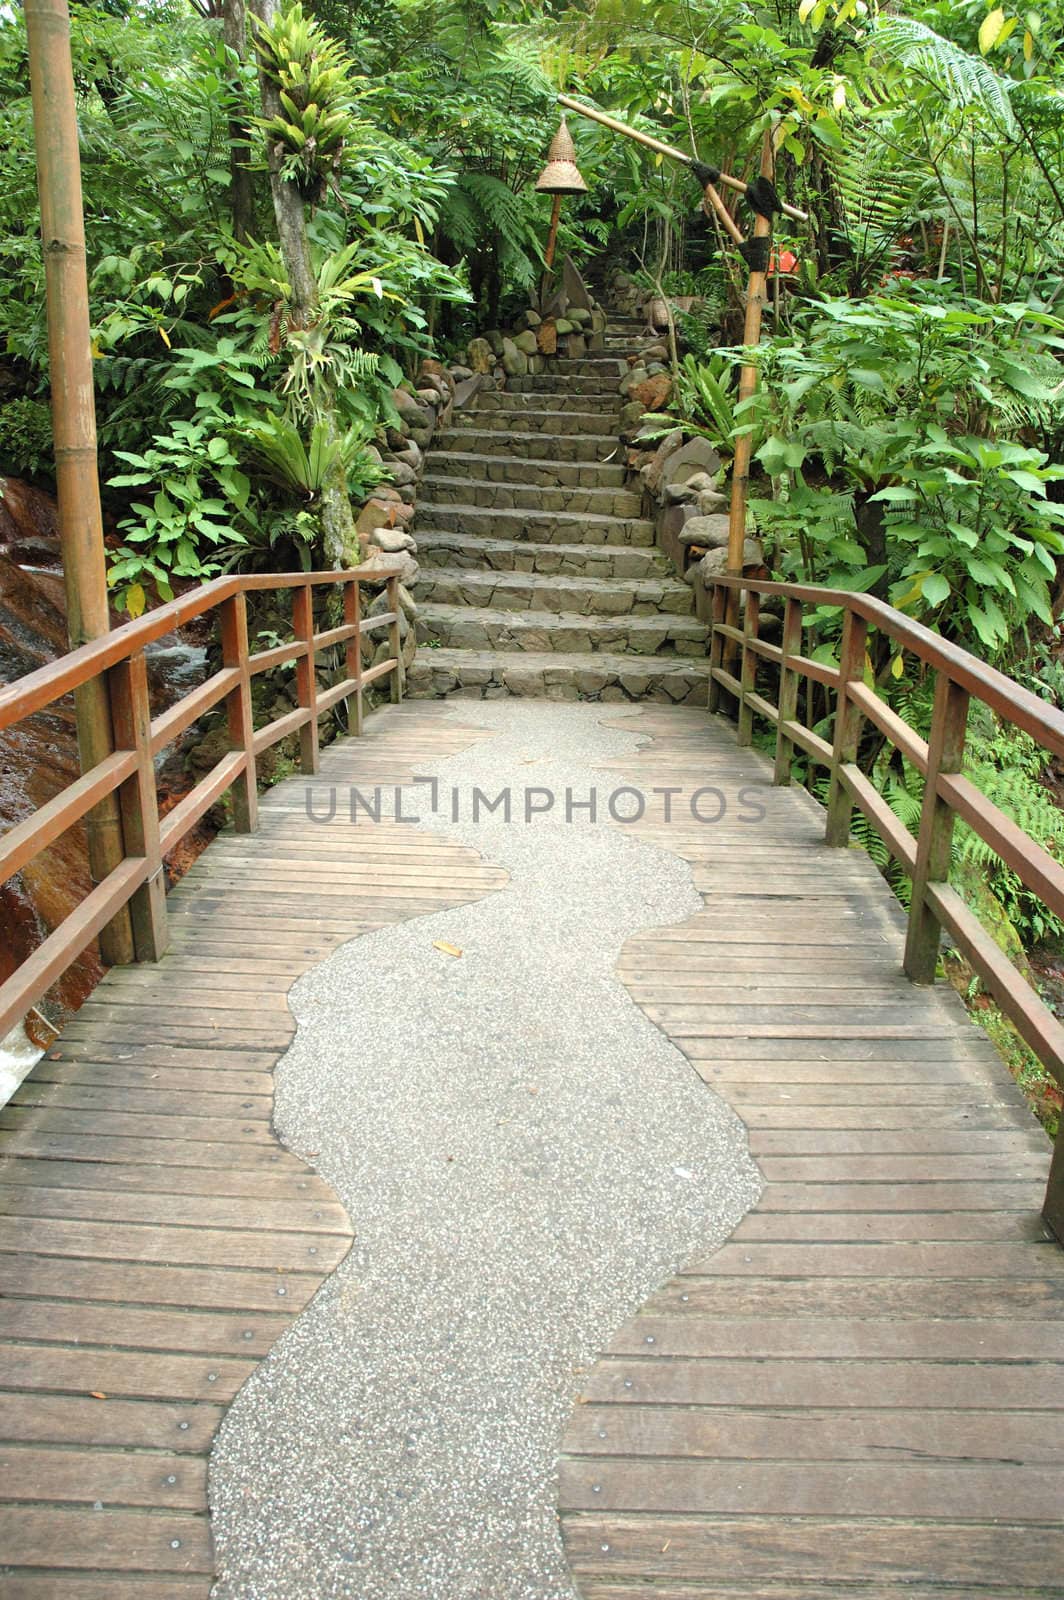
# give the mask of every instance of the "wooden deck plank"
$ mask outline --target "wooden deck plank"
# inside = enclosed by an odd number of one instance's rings
[[[996,1054],[949,989],[913,989],[900,974],[905,917],[869,861],[822,846],[822,815],[804,791],[759,789],[767,819],[755,829],[670,827],[650,812],[635,831],[688,858],[705,908],[677,927],[652,929],[625,945],[616,968],[633,999],[745,1122],[766,1185],[760,1202],[720,1249],[690,1260],[621,1331],[587,1374],[564,1441],[559,1496],[564,1543],[582,1600],[824,1600],[928,1600],[940,1594],[1038,1600],[1060,1593],[1064,1559],[1064,1253],[1047,1239],[1039,1214],[1050,1150]],[[685,787],[764,785],[769,768],[720,721],[643,707],[618,714],[619,725],[652,738],[639,753],[609,766],[645,793],[655,780]]]
[[[472,851],[391,821],[333,835],[306,819],[301,778],[264,796],[262,831],[252,836],[222,836],[169,897],[172,946],[158,966],[112,970],[0,1116],[0,1591],[10,1600],[208,1600],[214,1568],[207,1511],[205,1461],[227,1403],[351,1245],[352,1224],[324,1181],[278,1144],[272,1133],[273,1068],[296,1032],[286,997],[294,980],[348,939],[418,913],[466,903],[498,889],[507,878]],[[322,779],[344,783],[409,782],[431,751],[453,754],[481,734],[427,706],[424,716],[389,707],[371,719],[366,740],[334,745],[323,755]]]

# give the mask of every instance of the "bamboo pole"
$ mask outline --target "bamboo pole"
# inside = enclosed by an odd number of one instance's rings
[[[730,574],[740,574],[742,570],[742,554],[745,537],[749,471],[752,451],[752,435],[745,431],[736,439],[732,473],[727,569]],[[748,281],[743,344],[748,349],[755,349],[760,341],[763,310],[767,296],[767,272],[751,270]],[[737,400],[739,404],[753,396],[757,389],[758,369],[752,362],[741,367]],[[761,176],[771,181],[774,175],[774,150],[772,132],[767,130],[762,145]],[[770,250],[772,219],[759,213],[755,217],[753,239],[766,241]]]
[[[661,154],[666,155],[688,166],[696,165],[694,158],[678,148],[632,127],[617,119],[594,108],[586,106],[566,95],[558,95],[558,102],[567,109],[578,113]],[[748,186],[745,182],[721,171],[717,181],[739,193],[745,194]],[[808,214],[786,203],[781,203],[781,210],[792,219],[804,223],[808,221]]]
[[[95,414],[80,163],[67,0],[25,0],[25,7],[46,287],[55,461],[69,641],[72,649],[110,632],[110,622],[97,463]],[[108,691],[100,676],[75,692],[75,708],[80,764],[86,773],[114,749]],[[124,860],[125,850],[117,795],[111,795],[91,811],[86,820],[90,874],[94,885],[101,882]],[[101,956],[109,965],[133,960],[134,948],[129,908],[125,906],[99,934]]]

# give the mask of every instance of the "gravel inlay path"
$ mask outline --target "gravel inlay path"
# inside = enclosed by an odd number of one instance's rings
[[[218,1600],[572,1600],[556,1519],[556,1458],[583,1375],[619,1327],[692,1253],[721,1243],[756,1199],[760,1185],[741,1124],[630,998],[612,970],[623,943],[641,929],[684,921],[703,906],[685,860],[579,811],[564,821],[565,790],[578,802],[597,787],[601,807],[620,779],[595,768],[645,743],[600,721],[612,707],[505,699],[454,708],[493,735],[457,756],[425,765],[441,779],[441,809],[433,816],[420,789],[425,829],[476,848],[511,874],[509,887],[475,904],[404,922],[354,940],[298,981],[290,996],[300,1032],[277,1070],[276,1123],[283,1141],[319,1169],[349,1211],[357,1233],[355,1248],[234,1401],[214,1447],[210,1484],[219,1573]],[[469,814],[474,786],[492,797],[508,784],[515,794],[514,820]],[[556,811],[526,826],[521,808],[526,784],[554,791]],[[409,702],[397,712],[415,730],[421,707]],[[461,793],[461,821],[450,821],[450,789]],[[458,958],[433,947],[437,939],[462,950]]]

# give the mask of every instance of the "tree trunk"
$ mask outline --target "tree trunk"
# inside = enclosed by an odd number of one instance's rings
[[[234,235],[238,242],[244,243],[251,234],[253,215],[253,178],[247,163],[250,155],[245,127],[240,120],[234,117],[229,120],[230,172],[230,206]],[[223,35],[225,44],[240,62],[245,59],[247,45],[245,0],[225,0],[223,12]],[[235,72],[230,81],[230,92],[238,102],[240,92],[240,76]]]
[[[282,151],[279,145],[270,143],[268,150],[269,176],[280,250],[292,290],[292,318],[299,327],[313,324],[319,308],[317,283],[312,266],[303,197],[298,186],[281,176]],[[326,569],[357,565],[361,557],[344,469],[338,466],[321,487],[321,515]],[[334,392],[329,379],[322,379],[316,403],[318,416],[326,425],[327,437],[334,442],[340,435]],[[277,87],[261,67],[259,74],[263,113],[268,118],[284,114]],[[271,26],[276,12],[276,0],[253,0],[253,9],[263,23]]]

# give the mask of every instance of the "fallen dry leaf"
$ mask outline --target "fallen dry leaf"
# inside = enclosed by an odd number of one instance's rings
[[[433,947],[448,955],[455,957],[460,957],[463,953],[461,949],[444,941],[433,941]]]
[[[99,1400],[106,1400],[107,1396],[105,1392],[92,1391],[90,1394],[92,1398]]]

